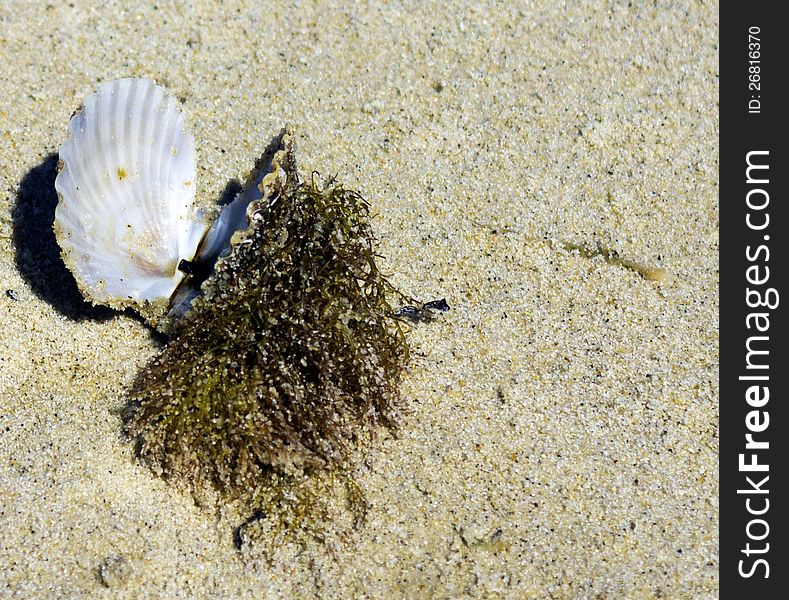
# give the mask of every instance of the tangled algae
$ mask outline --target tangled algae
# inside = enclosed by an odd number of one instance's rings
[[[189,312],[177,323],[163,352],[147,366],[134,383],[126,418],[127,432],[137,440],[141,459],[164,477],[184,481],[198,490],[208,485],[229,499],[243,499],[257,514],[283,495],[278,489],[304,479],[305,474],[341,464],[359,439],[380,426],[394,427],[402,410],[398,385],[408,358],[408,347],[402,322],[390,303],[411,302],[388,282],[376,265],[375,239],[369,221],[370,206],[360,195],[331,180],[322,182],[316,175],[302,179],[296,168],[291,133],[286,129],[281,137],[268,174],[259,186],[263,197],[247,208],[249,228],[234,235],[229,256],[219,259]]]

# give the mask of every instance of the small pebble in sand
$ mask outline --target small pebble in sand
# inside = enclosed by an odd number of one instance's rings
[[[100,582],[107,588],[119,588],[128,580],[132,573],[132,567],[129,561],[122,555],[110,555],[99,565],[98,572]]]

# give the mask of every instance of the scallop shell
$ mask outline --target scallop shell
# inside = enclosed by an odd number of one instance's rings
[[[196,162],[193,136],[187,130],[176,100],[151,79],[124,78],[103,84],[70,119],[68,136],[60,149],[59,173],[54,183],[60,199],[55,212],[54,230],[65,264],[73,274],[84,296],[96,304],[104,304],[117,308],[132,306],[154,323],[169,310],[170,301],[186,275],[179,267],[183,260],[192,261],[208,229],[207,222],[195,207]]]

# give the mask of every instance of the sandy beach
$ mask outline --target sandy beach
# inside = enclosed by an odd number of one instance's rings
[[[0,497],[0,598],[715,598],[718,593],[718,11],[716,2],[535,2],[376,3],[168,1],[131,8],[128,2],[35,2],[0,0]],[[409,411],[396,435],[383,432],[356,456],[351,469],[370,506],[364,523],[349,532],[339,519],[322,539],[303,537],[271,548],[233,543],[239,515],[217,502],[197,502],[188,491],[163,481],[137,460],[120,415],[129,385],[164,342],[132,311],[119,312],[85,303],[61,260],[53,232],[57,154],[71,114],[101,82],[128,76],[154,78],[183,103],[198,151],[197,201],[210,206],[245,178],[260,153],[287,122],[294,126],[300,169],[331,174],[371,202],[383,268],[397,286],[418,299],[446,298],[452,309],[434,321],[414,326],[409,338],[413,357],[401,388]]]

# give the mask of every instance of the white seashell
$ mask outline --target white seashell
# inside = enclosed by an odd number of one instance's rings
[[[83,294],[93,302],[120,308],[132,305],[152,321],[166,313],[171,298],[186,275],[178,268],[182,260],[192,261],[208,229],[208,224],[194,205],[196,180],[194,140],[186,128],[176,100],[152,80],[125,78],[103,84],[72,117],[67,138],[60,149],[59,173],[54,184],[60,198],[55,213],[54,229],[66,265],[72,271]]]

